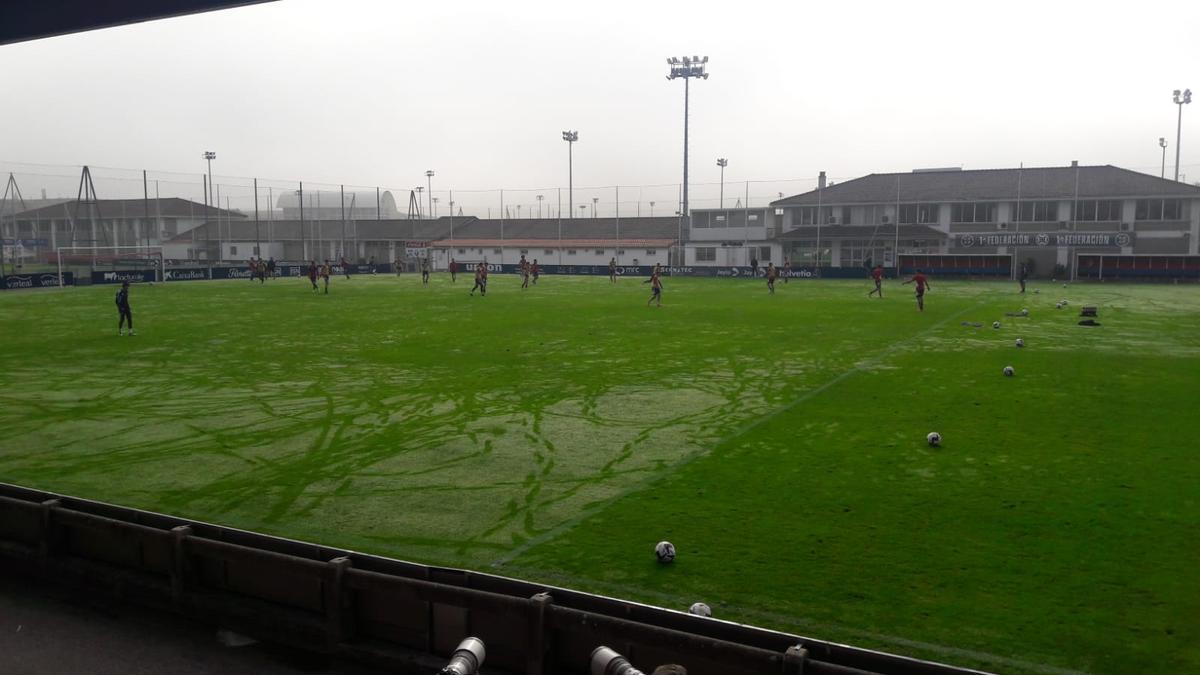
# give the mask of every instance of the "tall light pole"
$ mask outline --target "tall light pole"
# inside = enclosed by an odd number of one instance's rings
[[[720,208],[723,209],[723,182],[724,170],[728,163],[727,158],[717,158],[717,165],[721,168],[720,175]]]
[[[431,208],[433,209],[431,213],[431,218],[437,218],[436,211],[436,207],[440,199],[436,197],[431,197]]]
[[[431,215],[433,210],[433,197],[431,185],[431,180],[435,173],[433,170],[428,170],[424,173],[427,178],[428,193],[430,201],[429,202],[429,207]]]
[[[1159,145],[1162,149],[1162,166],[1161,170],[1160,177],[1161,178],[1165,179],[1165,155],[1168,144],[1165,139],[1165,137],[1159,137]]]
[[[682,193],[682,207],[679,224],[679,239],[678,246],[682,247],[683,234],[685,223],[689,217],[688,184],[688,137],[689,93],[690,79],[695,78],[707,79],[709,75],[705,72],[708,56],[700,57],[694,56],[690,58],[685,56],[681,58],[672,57],[667,59],[670,66],[670,74],[666,76],[668,80],[683,78],[685,82],[684,139],[684,159]],[[681,257],[678,264],[683,262]]]
[[[208,170],[208,200],[209,204],[213,203],[212,194],[213,196],[213,186],[211,166],[212,160],[216,159],[216,153],[212,151],[205,151],[202,156],[207,162]]]
[[[578,141],[578,131],[562,131],[562,139],[568,143],[569,151],[569,205],[568,214],[573,214],[573,143]]]
[[[544,195],[538,194],[536,198],[538,202],[538,219],[542,219],[542,203],[544,199]]]
[[[597,211],[598,197],[592,197],[592,217],[594,220],[597,216]]]
[[[655,205],[655,201],[651,201],[649,202],[650,210],[650,217],[653,217],[653,210]]]
[[[1179,182],[1180,154],[1182,105],[1191,103],[1191,99],[1192,93],[1190,89],[1187,89],[1182,92],[1182,97],[1180,90],[1174,90],[1173,95],[1173,100],[1178,108],[1178,110],[1176,153],[1175,180]]]
[[[587,208],[587,206],[586,205],[581,204],[579,208],[580,208],[581,217],[582,219]]]

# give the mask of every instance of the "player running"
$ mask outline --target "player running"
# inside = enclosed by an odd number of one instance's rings
[[[617,279],[616,266],[617,268],[615,257],[612,257],[608,265],[610,281],[612,283],[616,283]]]
[[[871,276],[874,281],[875,287],[868,295],[869,298],[878,292],[880,298],[882,298],[882,281],[884,274],[884,269],[881,265],[877,264],[871,272]]]
[[[924,308],[924,304],[923,300],[926,288],[932,286],[926,277],[919,268],[911,279],[903,283],[906,285],[913,282],[916,286],[916,298],[919,310],[923,312]]]
[[[129,303],[128,294],[130,284],[129,281],[124,281],[115,298],[115,302],[119,312],[119,326],[118,335],[124,335],[124,327],[127,321],[129,328],[129,336],[136,335],[133,325],[132,315]]]
[[[531,264],[523,260],[522,259],[521,268],[523,279],[521,287],[523,290],[529,287],[531,276]]]
[[[423,285],[428,285],[430,276],[430,272],[431,262],[428,256],[422,260],[421,264],[422,282]]]
[[[534,259],[531,265],[531,273],[534,286],[537,284],[540,273],[540,267],[537,259]]]
[[[646,304],[649,306],[651,302],[655,302],[657,307],[661,307],[662,284],[660,276],[656,268],[655,272],[648,281],[652,287],[652,295],[648,300]]]
[[[792,272],[790,258],[785,258],[783,269],[783,275],[784,283],[787,284]]]
[[[350,266],[347,260],[344,256],[341,256],[339,263],[343,268],[343,272],[347,280],[350,280]]]
[[[774,267],[773,262],[769,262],[766,271],[767,286],[770,294],[773,295],[775,292],[775,284],[778,274],[778,269]]]
[[[451,275],[452,283],[457,281],[456,280],[458,268],[458,264],[454,258],[452,258],[449,264],[449,271]]]
[[[314,293],[319,291],[317,280],[319,273],[319,271],[315,260],[310,260],[308,275]]]
[[[486,276],[486,266],[482,263],[478,263],[476,266],[474,276],[474,285],[469,294],[469,295],[473,296],[476,289],[480,290],[482,296],[486,296],[486,285],[487,281]]]

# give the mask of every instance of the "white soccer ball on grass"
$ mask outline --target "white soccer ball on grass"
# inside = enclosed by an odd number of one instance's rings
[[[994,329],[998,329],[1001,327],[1001,323],[998,321],[994,321],[996,322],[993,322],[992,326]]]
[[[1003,370],[1003,374],[1007,377],[1012,377],[1015,373],[1015,369],[1011,366],[1006,366]]]
[[[711,617],[712,613],[711,608],[706,604],[702,602],[697,602],[690,605],[688,612],[691,614],[706,617]]]
[[[939,432],[930,432],[927,436],[927,441],[930,446],[935,447],[941,446],[940,445],[942,438]]]
[[[665,564],[673,562],[676,556],[676,550],[673,544],[668,541],[660,541],[655,547],[655,552],[658,562]]]

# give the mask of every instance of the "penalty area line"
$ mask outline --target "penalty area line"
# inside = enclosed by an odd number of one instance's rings
[[[667,471],[650,475],[627,488],[582,510],[579,514],[542,533],[525,541],[491,563],[491,567],[501,567],[516,559],[534,547],[553,539],[629,495],[640,491],[672,475],[700,457],[707,456],[785,413],[790,411],[850,377],[880,362],[911,341],[938,329],[985,303],[985,299],[948,316],[919,332],[889,345],[873,356],[859,361],[845,371],[815,388],[807,391],[781,407],[752,421],[719,440],[708,451],[696,451],[675,462]]]

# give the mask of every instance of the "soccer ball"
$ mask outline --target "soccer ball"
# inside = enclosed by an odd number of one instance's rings
[[[1056,303],[1055,307],[1060,310],[1063,308],[1063,304],[1062,302],[1058,302],[1059,303]]]
[[[1029,312],[1030,311],[1026,308],[1022,308],[1020,312],[1022,316],[1028,316]]]
[[[665,564],[673,562],[676,556],[676,550],[673,544],[668,541],[660,541],[655,548],[655,552],[658,562]]]
[[[1014,368],[1011,366],[1006,366],[1003,370],[1004,375],[1008,377],[1012,377],[1015,372]]]
[[[930,446],[935,447],[940,446],[941,440],[941,435],[937,432],[930,432],[927,436],[927,441]]]
[[[1016,347],[1020,348],[1024,347],[1024,343],[1023,339],[1019,338],[1015,340],[1015,343]]]
[[[1040,294],[1040,290],[1039,289],[1035,289],[1034,292],[1034,294]]]
[[[1065,282],[1063,285],[1063,288],[1067,288],[1067,284]]]
[[[695,602],[689,608],[688,613],[704,617],[711,617],[712,613],[711,609],[707,604],[700,602]]]
[[[998,329],[1001,327],[1001,323],[999,321],[995,321],[992,325],[993,329]]]

